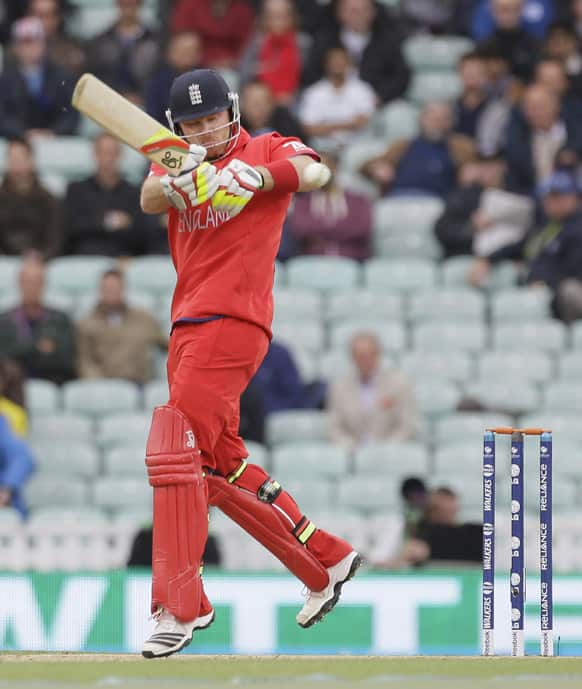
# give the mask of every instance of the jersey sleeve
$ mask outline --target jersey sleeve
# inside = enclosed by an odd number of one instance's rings
[[[273,132],[270,143],[270,162],[287,159],[301,155],[306,155],[311,157],[319,163],[320,157],[318,153],[310,147],[305,144],[297,137],[285,137]]]

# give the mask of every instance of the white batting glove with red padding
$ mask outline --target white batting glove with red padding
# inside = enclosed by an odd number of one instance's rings
[[[215,210],[227,212],[231,218],[239,214],[253,197],[256,191],[263,187],[264,181],[262,175],[251,166],[237,159],[233,159],[224,169],[219,172],[219,188],[212,198],[212,205]]]
[[[190,144],[189,148],[189,152],[183,164],[182,163],[181,173],[183,174],[196,168],[204,161],[207,155],[207,150],[205,147],[194,144]]]
[[[160,180],[164,193],[170,205],[180,211],[201,205],[213,197],[219,186],[218,170],[212,165],[204,161],[194,169],[177,177],[163,176]]]

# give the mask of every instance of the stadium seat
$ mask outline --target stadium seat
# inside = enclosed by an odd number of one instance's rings
[[[422,106],[430,102],[452,101],[461,94],[461,85],[458,75],[453,71],[418,71],[413,74],[412,80],[407,93],[407,98],[416,104]]]
[[[379,155],[382,149],[380,148],[378,138],[374,137],[369,139],[365,138],[360,138],[355,140],[340,151],[339,173],[346,172],[356,174],[360,167],[368,160]]]
[[[554,435],[554,442],[557,438],[566,445],[571,445],[575,444],[582,445],[582,424],[580,424],[580,418],[579,411],[572,409],[566,409],[565,411],[549,410],[538,410],[537,412],[519,417],[518,421],[519,427],[546,428],[552,430]]]
[[[550,315],[551,292],[547,288],[516,288],[498,291],[491,296],[491,315],[493,320],[497,322],[518,323],[522,321],[527,321],[531,322],[537,319],[544,319]]]
[[[336,478],[347,474],[348,470],[349,459],[347,451],[327,443],[299,443],[295,442],[289,445],[278,445],[272,452],[272,471],[274,476],[283,482],[284,478],[299,479],[322,477]]]
[[[55,413],[60,407],[60,389],[56,384],[50,381],[37,379],[27,379],[24,384],[25,405],[28,412],[33,415],[37,416],[46,413]]]
[[[442,281],[445,286],[468,286],[467,276],[473,261],[472,256],[457,256],[444,260],[441,267],[441,277]],[[502,289],[507,289],[516,286],[518,275],[518,270],[512,261],[502,261],[494,265],[484,286],[485,289],[493,292]]]
[[[20,257],[4,256],[0,256],[0,295],[4,295],[6,291],[10,290],[16,293],[18,281],[18,274],[20,269],[21,261]]]
[[[126,275],[128,286],[131,290],[140,291],[145,291],[157,296],[167,295],[173,291],[176,280],[176,273],[169,256],[145,256],[134,258],[128,265],[126,271]]]
[[[96,438],[97,442],[101,447],[106,448],[124,444],[137,444],[142,443],[145,450],[147,439],[151,423],[151,412],[147,412],[141,413],[135,412],[133,413],[118,413],[100,418],[97,427]]]
[[[475,290],[460,287],[435,290],[422,290],[411,295],[407,315],[412,323],[433,321],[441,323],[446,322],[457,322],[484,321],[486,305],[483,295]]]
[[[370,476],[387,476],[399,480],[412,475],[426,477],[429,473],[429,458],[427,450],[423,444],[414,442],[389,441],[382,443],[370,443],[357,449],[354,457],[355,473]]]
[[[65,383],[63,387],[63,398],[65,410],[88,415],[94,417],[116,412],[130,412],[137,409],[140,404],[140,397],[138,388],[135,384],[125,380],[117,379],[97,379],[95,380],[79,380]]]
[[[99,3],[75,0],[75,4],[79,5],[79,10],[73,15],[68,25],[68,29],[73,36],[81,41],[86,41],[91,39],[110,28],[116,21],[118,14],[117,7],[113,4],[99,4]],[[156,28],[158,24],[157,8],[153,6],[145,4],[142,10],[142,16],[147,24],[152,28]]]
[[[133,509],[145,508],[151,503],[152,497],[152,490],[146,479],[128,478],[123,478],[117,477],[103,477],[97,480],[93,485],[93,504],[106,510]]]
[[[69,477],[65,482],[62,477],[56,478],[50,475],[38,473],[26,484],[24,491],[26,504],[32,510],[44,507],[60,507],[65,506],[69,507],[86,506],[89,502],[89,493],[88,484],[82,479]]]
[[[266,435],[269,445],[273,446],[285,443],[304,442],[315,442],[328,440],[328,418],[325,412],[313,410],[289,410],[272,413],[268,416],[266,422]]]
[[[147,176],[149,172],[149,161],[145,159],[142,155],[128,146],[123,146],[120,164],[124,177],[129,181],[139,186]]]
[[[145,450],[146,444],[145,437],[142,442],[131,443],[116,445],[104,452],[104,465],[105,475],[110,476],[130,476],[146,480]]]
[[[483,453],[482,437],[484,428],[480,433],[470,437],[456,439],[451,442],[441,443],[435,448],[434,463],[434,474],[442,476],[457,474],[464,477],[474,476],[477,481],[482,477]],[[503,461],[501,455],[498,460]]]
[[[437,420],[434,425],[434,432],[430,439],[434,441],[437,448],[439,444],[448,443],[452,443],[469,438],[476,438],[478,443],[482,440],[483,434],[486,428],[496,426],[513,426],[513,419],[511,415],[495,412],[457,412]]]
[[[342,323],[332,326],[331,333],[331,347],[337,349],[348,348],[351,340],[354,335],[361,332],[374,333],[379,339],[382,346],[385,351],[394,352],[399,352],[406,348],[406,331],[404,325],[399,322],[388,323],[380,321],[377,319],[355,319],[348,322]]]
[[[309,320],[320,321],[322,313],[322,301],[320,293],[315,290],[299,289],[277,289],[274,293],[275,320],[279,322],[290,321],[297,323],[303,320]]]
[[[448,350],[439,352],[426,352],[410,351],[403,353],[399,361],[399,368],[410,377],[416,380],[421,380],[425,378],[441,378],[455,382],[464,382],[470,379],[474,374],[474,364],[472,356],[465,350]]]
[[[54,196],[60,199],[64,199],[68,185],[68,181],[63,175],[56,173],[45,173],[40,176],[40,180],[43,187],[44,187]]]
[[[559,412],[571,412],[575,411],[582,412],[582,385],[578,382],[560,382],[550,382],[544,388],[544,410]]]
[[[31,431],[30,436],[48,443],[59,442],[87,442],[91,440],[93,436],[93,424],[87,417],[78,414],[58,412],[53,414],[42,414],[41,416],[33,415],[31,418]]]
[[[364,265],[364,281],[367,288],[371,290],[378,290],[393,292],[410,292],[434,287],[437,279],[437,269],[433,262],[420,259],[402,259],[398,260],[382,259],[371,259]]]
[[[421,228],[413,227],[406,233],[389,231],[385,232],[375,231],[374,236],[374,245],[375,255],[380,257],[408,259],[429,259],[433,261],[440,258],[442,251],[433,233]]]
[[[428,71],[446,70],[451,71],[457,69],[457,64],[462,55],[471,51],[474,42],[464,37],[458,36],[447,36],[415,35],[403,41],[403,52],[407,62],[416,71],[421,70]]]
[[[439,378],[417,378],[415,381],[415,391],[418,405],[420,410],[424,416],[433,419],[455,411],[461,398],[461,394],[457,385],[445,379]]]
[[[572,348],[576,350],[582,349],[582,322],[578,321],[573,323],[571,327]]]
[[[318,375],[323,380],[330,381],[340,376],[346,375],[354,370],[350,356],[348,347],[345,346],[338,349],[331,349],[323,353],[319,358]],[[395,355],[382,352],[381,366],[384,368],[395,366]]]
[[[478,357],[478,378],[483,380],[500,381],[509,379],[530,382],[542,383],[550,380],[554,374],[554,365],[550,355],[542,351],[520,351],[485,351]]]
[[[365,513],[371,513],[396,507],[399,503],[400,487],[399,483],[394,477],[383,477],[381,482],[374,476],[353,476],[344,478],[338,483],[337,496],[337,506]]]
[[[286,266],[279,260],[275,261],[274,284],[275,288],[281,288],[287,285]]]
[[[323,324],[317,320],[308,320],[300,322],[294,321],[282,321],[277,320],[273,325],[273,335],[275,339],[293,350],[299,349],[311,352],[319,352],[323,350],[325,334]]]
[[[564,324],[553,320],[540,318],[538,322],[534,321],[512,325],[505,324],[494,326],[492,330],[494,350],[524,351],[545,351],[549,353],[557,353],[566,348],[568,332]]]
[[[412,197],[393,197],[384,199],[375,204],[374,221],[375,232],[389,232],[396,233],[403,237],[414,228],[431,233],[435,222],[443,211],[444,205],[441,200],[430,196],[414,196]]]
[[[415,137],[419,131],[418,120],[419,112],[417,108],[406,100],[395,100],[378,110],[374,118],[374,127],[380,140],[386,146],[398,139]],[[377,149],[375,155],[378,155]]]
[[[49,476],[59,476],[68,480],[69,476],[91,478],[97,476],[99,472],[99,456],[94,446],[88,442],[59,442],[55,440],[50,443],[45,442],[43,438],[37,438],[33,435],[31,441],[31,447],[39,471]]]
[[[75,297],[70,293],[63,292],[63,291],[50,288],[46,290],[44,300],[45,304],[50,307],[67,313],[70,317],[74,317],[77,301]]]
[[[434,488],[444,487],[453,490],[459,498],[459,502],[462,510],[471,509],[477,509],[482,506],[482,491],[481,470],[475,474],[471,473],[463,475],[458,471],[444,474],[437,473],[432,477],[431,484]]]
[[[49,289],[69,294],[76,298],[84,294],[88,294],[94,296],[97,292],[98,284],[103,273],[108,269],[113,267],[113,259],[102,256],[66,256],[53,259],[48,263],[47,280],[47,285]]]
[[[486,377],[466,384],[464,388],[465,395],[478,402],[485,408],[494,409],[512,414],[520,414],[533,412],[541,406],[541,396],[536,385],[519,377],[512,378],[510,377],[493,379]]]
[[[319,368],[318,361],[319,357],[318,353],[307,350],[293,345],[291,348],[292,355],[300,375],[301,379],[304,383],[310,383],[317,380],[319,375]]]
[[[397,294],[387,294],[384,290],[362,289],[346,290],[335,293],[329,295],[323,311],[324,318],[330,322],[338,322],[351,319],[356,315],[365,314],[366,318],[384,320],[400,320],[403,314],[403,305],[401,296]]]
[[[257,442],[245,440],[245,445],[249,454],[248,461],[259,465],[265,469],[270,471],[270,459],[269,452],[266,446]]]
[[[359,280],[360,268],[356,261],[348,258],[327,256],[305,256],[291,259],[286,263],[287,275],[287,284],[293,288],[309,288],[319,290],[323,292],[333,290],[355,287]]]
[[[296,501],[301,511],[307,514],[316,510],[326,509],[332,506],[334,502],[334,487],[331,481],[320,479],[318,482],[308,479],[302,480],[288,480],[284,482],[283,487]]]
[[[33,147],[37,168],[41,174],[56,174],[60,175],[69,181],[79,180],[92,174],[95,168],[95,162],[91,142],[84,138],[73,136],[59,136],[52,138],[39,138],[34,141]]]
[[[362,515],[354,511],[349,511],[345,509],[319,509],[309,511],[309,517],[317,527],[332,533],[340,538],[342,538],[350,543],[352,547],[360,552],[368,554],[370,550],[370,542],[374,536],[371,533],[369,519]],[[400,532],[398,531],[395,537],[400,539]]]
[[[413,337],[414,349],[420,351],[435,351],[461,350],[472,352],[484,349],[487,343],[487,331],[482,323],[475,322],[462,324],[448,323],[437,323],[419,324],[413,330]]]
[[[154,407],[165,404],[168,400],[169,394],[168,383],[164,380],[156,380],[148,383],[144,386],[144,407],[146,411],[153,410]]]
[[[576,483],[564,477],[558,476],[554,476],[552,493],[553,501],[553,507],[556,511],[561,510],[572,510],[579,507],[579,492]],[[525,481],[525,497],[526,509],[539,510],[539,481]]]
[[[559,378],[565,382],[572,381],[582,381],[582,357],[579,351],[575,350],[562,353],[558,360],[558,364]]]

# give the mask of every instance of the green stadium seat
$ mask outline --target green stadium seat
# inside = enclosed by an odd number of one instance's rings
[[[113,4],[102,4],[85,1],[81,2],[74,2],[79,6],[79,10],[74,14],[68,24],[68,28],[72,36],[82,41],[86,41],[91,39],[110,28],[116,21],[118,14],[118,8]],[[142,16],[147,24],[152,28],[156,28],[158,24],[157,8],[151,5],[144,5],[142,12]]]
[[[245,440],[245,445],[249,454],[247,461],[257,464],[266,469],[270,469],[270,457],[268,448],[264,445],[257,442]]]
[[[134,258],[128,265],[126,271],[126,276],[128,285],[131,290],[148,292],[158,297],[170,294],[174,289],[176,281],[176,273],[169,256],[145,256]]]
[[[413,341],[415,350],[437,351],[460,350],[471,352],[479,351],[485,348],[487,341],[487,332],[482,322],[460,324],[450,323],[430,323],[417,325],[413,330]]]
[[[545,351],[551,353],[557,353],[566,348],[568,333],[566,326],[562,323],[548,319],[541,318],[536,322],[518,323],[514,325],[503,324],[494,326],[492,330],[494,349],[500,350],[523,351]]]
[[[323,324],[319,321],[314,320],[301,322],[285,321],[276,320],[273,324],[273,335],[276,340],[288,346],[294,351],[298,349],[304,350],[310,352],[318,352],[323,351],[325,335]]]
[[[18,281],[18,274],[20,269],[21,261],[20,257],[4,256],[0,256],[0,295],[2,295],[9,290],[16,292]]]
[[[146,475],[145,454],[145,437],[141,443],[117,445],[109,449],[104,452],[104,468],[106,476],[130,476],[143,479],[145,480]]]
[[[272,452],[272,471],[275,477],[283,476],[295,479],[299,479],[323,477],[336,478],[347,474],[349,465],[349,459],[347,451],[327,443],[295,443],[288,445],[279,445]]]
[[[275,319],[280,322],[285,321],[289,321],[298,322],[304,319],[320,321],[322,313],[322,301],[320,293],[314,290],[300,289],[277,289],[274,293]]]
[[[110,523],[103,511],[91,506],[77,506],[73,508],[55,506],[36,508],[29,518],[27,523],[29,531],[34,534],[47,530],[65,533],[90,530],[94,531],[104,531],[108,528]]]
[[[24,392],[27,411],[36,416],[46,413],[55,413],[60,407],[60,389],[56,384],[50,381],[37,379],[27,379],[24,384]]]
[[[95,447],[91,444],[78,442],[54,441],[47,444],[42,437],[37,439],[33,436],[31,440],[31,446],[39,471],[48,475],[67,477],[71,476],[76,477],[92,478],[98,475],[100,469],[99,456]]]
[[[328,418],[325,412],[313,410],[289,410],[272,413],[268,416],[266,422],[266,435],[268,444],[272,446],[287,443],[328,441]]]
[[[364,513],[370,513],[387,510],[398,506],[400,501],[399,493],[400,487],[399,481],[391,477],[383,477],[380,482],[375,476],[353,476],[344,478],[338,483],[337,494],[337,506]]]
[[[579,351],[574,350],[562,353],[558,360],[558,364],[559,378],[565,382],[570,381],[582,381],[582,357]]]
[[[554,435],[554,442],[557,438],[566,445],[582,444],[582,424],[580,424],[580,416],[579,411],[572,409],[568,409],[561,411],[546,409],[548,410],[538,410],[537,412],[519,417],[518,421],[519,427],[546,428],[552,430]]]
[[[374,236],[374,247],[376,256],[385,257],[392,259],[396,258],[409,259],[429,259],[433,261],[439,259],[442,252],[441,248],[432,232],[428,232],[424,229],[412,227],[407,233],[397,232],[383,232],[375,231]]]
[[[340,151],[339,172],[345,172],[356,173],[359,169],[366,161],[379,155],[386,147],[383,142],[379,142],[378,137],[368,139],[361,138],[349,144]]]
[[[350,288],[356,286],[359,280],[360,268],[356,261],[348,258],[327,256],[305,256],[291,259],[286,263],[287,273],[287,282],[290,288],[309,288],[324,291]]]
[[[88,415],[94,417],[105,415],[114,412],[130,412],[136,410],[140,404],[139,390],[135,384],[125,380],[109,379],[99,379],[97,380],[79,380],[66,383],[63,387],[63,398],[65,410]]]
[[[404,138],[412,138],[416,136],[419,130],[419,109],[407,101],[403,100],[397,100],[391,102],[379,110],[374,117],[374,127],[378,137],[382,142],[386,146],[396,140]],[[375,155],[379,154],[377,149]]]
[[[118,445],[133,444],[138,444],[142,443],[144,451],[151,423],[151,412],[145,412],[141,413],[135,412],[133,413],[118,413],[107,416],[101,417],[98,422],[96,437],[98,444],[105,449]]]
[[[275,261],[274,284],[275,288],[281,288],[287,285],[286,267],[283,263],[279,261]]]
[[[48,174],[58,174],[70,181],[81,179],[92,174],[95,168],[95,161],[91,142],[84,138],[73,136],[60,136],[52,138],[42,138],[35,140],[33,147],[37,168],[41,175]]]
[[[506,379],[528,382],[543,383],[548,381],[554,376],[554,367],[552,358],[549,354],[542,351],[525,351],[488,351],[481,354],[478,360],[478,377],[483,380],[501,381]]]
[[[554,476],[553,481],[553,489],[552,493],[554,510],[571,510],[579,507],[578,491],[578,487],[574,481],[562,476]],[[539,510],[539,480],[537,481],[525,481],[525,502],[528,509]]]
[[[483,436],[484,431],[489,427],[500,426],[513,426],[513,419],[511,415],[497,412],[457,412],[437,420],[434,425],[434,431],[431,438],[437,445],[444,444],[454,443],[467,438],[477,438],[476,442],[479,443]]]
[[[514,288],[506,290],[500,290],[491,296],[491,313],[493,321],[502,322],[517,323],[523,321],[534,321],[539,318],[547,318],[550,314],[550,303],[552,296],[549,289],[539,288]]]
[[[408,292],[433,288],[437,280],[437,269],[433,262],[421,259],[406,259],[394,260],[377,258],[369,260],[364,266],[364,281],[367,288],[371,290],[385,290],[393,292]]]
[[[412,197],[396,197],[383,199],[375,204],[374,215],[374,224],[375,232],[380,233],[390,232],[403,238],[413,229],[421,230],[427,233],[432,233],[434,224],[444,209],[444,203],[439,199],[428,196],[414,196]]]
[[[427,379],[429,378],[417,378],[415,381],[415,391],[419,408],[423,415],[431,419],[437,418],[444,415],[455,411],[461,398],[461,394],[457,385],[445,379],[439,378]]]
[[[169,392],[168,383],[164,380],[156,380],[148,383],[144,386],[144,408],[148,411],[153,409],[153,408],[167,403],[169,396]]]
[[[470,256],[457,256],[444,260],[441,266],[441,277],[442,281],[445,286],[468,286],[467,276],[474,259]],[[518,270],[513,262],[509,261],[502,261],[494,266],[491,271],[489,277],[484,286],[484,288],[492,292],[501,289],[507,289],[516,286],[518,277]]]
[[[312,511],[329,508],[333,503],[334,487],[331,481],[321,480],[316,482],[310,479],[300,480],[295,480],[291,479],[282,483],[283,487],[297,502],[301,511],[309,515]]]
[[[582,322],[579,321],[572,324],[571,329],[572,344],[572,348],[576,350],[582,349]]]
[[[541,397],[537,386],[531,382],[524,380],[520,377],[511,379],[512,377],[492,379],[487,377],[482,379],[466,384],[464,390],[465,395],[477,401],[486,408],[494,409],[512,414],[530,413],[540,408],[541,402]]]
[[[456,72],[440,71],[418,71],[413,74],[411,83],[408,90],[407,97],[412,102],[421,106],[434,101],[440,102],[454,100],[461,94],[461,84],[458,76]]]
[[[471,473],[464,475],[458,471],[444,474],[437,473],[433,476],[430,485],[436,488],[445,487],[454,491],[458,495],[462,511],[463,510],[482,507],[482,482],[480,477],[481,473],[480,471],[475,474]]]
[[[43,442],[52,443],[57,442],[76,442],[85,443],[91,440],[93,436],[93,423],[85,416],[73,413],[60,412],[52,414],[46,414],[44,412],[41,416],[33,415],[31,418],[31,428],[30,437]]]
[[[142,155],[133,149],[124,145],[122,148],[122,152],[120,164],[124,177],[129,181],[139,186],[147,176],[149,172],[149,161],[145,159]]]
[[[89,502],[89,486],[83,479],[70,477],[65,481],[61,478],[56,478],[51,475],[37,473],[25,486],[24,492],[26,505],[32,510],[48,507],[60,507],[65,506],[69,507],[86,506]]]
[[[476,434],[472,437],[461,438],[452,442],[440,443],[435,447],[434,464],[434,473],[441,476],[458,474],[467,477],[475,476],[478,480],[482,474],[483,452],[482,437],[484,428],[480,434]],[[497,458],[502,461],[504,459],[500,456]]]
[[[437,290],[423,290],[411,295],[407,314],[412,322],[452,322],[483,321],[485,317],[486,303],[482,294],[475,290],[460,287],[458,288],[448,288]]]
[[[470,52],[474,44],[471,40],[458,36],[447,36],[415,35],[405,40],[403,46],[403,52],[406,60],[413,70],[423,70],[427,71],[446,70],[451,71],[456,69],[459,60],[463,54]]]
[[[474,364],[472,356],[465,350],[448,350],[439,352],[427,352],[409,351],[402,354],[399,363],[399,368],[410,377],[416,380],[421,380],[425,378],[440,378],[455,382],[464,382],[470,379],[474,374]]]
[[[379,319],[367,320],[362,319],[358,320],[355,319],[348,322],[342,323],[332,326],[331,333],[331,347],[337,349],[348,348],[351,340],[357,333],[363,332],[375,334],[379,339],[383,349],[389,352],[400,352],[404,350],[406,346],[406,331],[404,325],[399,322],[388,323],[377,320]]]
[[[325,307],[323,315],[330,322],[337,322],[353,318],[354,315],[365,314],[367,318],[382,320],[401,320],[403,313],[402,297],[398,294],[387,294],[384,290],[362,289],[346,290],[329,295]]]
[[[46,291],[44,301],[47,306],[58,310],[63,311],[72,317],[75,314],[77,301],[71,293],[66,293],[62,291],[49,288]]]
[[[561,412],[582,411],[582,386],[578,381],[574,382],[560,382],[550,382],[544,388],[544,409],[550,411]]]
[[[64,199],[68,185],[68,181],[63,175],[56,173],[45,173],[40,176],[41,184],[53,195],[60,199]]]
[[[327,350],[319,356],[318,377],[324,380],[331,381],[340,376],[346,375],[354,370],[347,345],[343,347]],[[381,366],[384,368],[395,366],[396,358],[393,352],[389,354],[383,351],[382,355]]]
[[[136,509],[146,509],[152,501],[152,490],[146,478],[117,477],[102,477],[93,484],[93,504],[105,510]]]
[[[81,295],[86,294],[95,295],[102,275],[107,270],[113,267],[113,259],[102,256],[67,256],[53,259],[48,264],[47,278],[48,288],[52,290],[63,292],[77,298]]]
[[[354,461],[356,475],[360,474],[370,476],[384,477],[386,475],[399,481],[411,475],[426,477],[429,473],[429,456],[426,448],[422,443],[410,442],[391,441],[382,443],[371,443],[356,450]]]
[[[304,383],[310,383],[318,379],[319,371],[318,358],[319,360],[319,354],[296,346],[291,347],[291,352],[301,378]]]

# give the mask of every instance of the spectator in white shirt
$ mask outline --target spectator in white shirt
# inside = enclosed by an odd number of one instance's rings
[[[376,108],[377,98],[372,87],[355,75],[351,59],[345,47],[337,46],[327,51],[325,58],[325,77],[306,89],[299,107],[299,118],[308,136],[317,140],[322,145],[329,143],[343,144],[352,139],[355,134],[363,130],[367,125]]]

